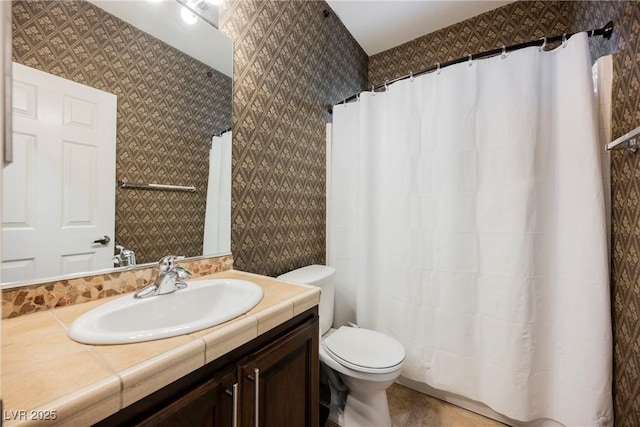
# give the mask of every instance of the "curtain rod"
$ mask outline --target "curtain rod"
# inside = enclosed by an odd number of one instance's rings
[[[480,53],[472,54],[449,61],[437,64],[428,68],[415,73],[411,73],[376,86],[371,87],[372,91],[383,88],[392,83],[421,75],[463,62],[485,58],[517,50],[524,48],[538,46],[543,48],[546,44],[550,43],[563,42],[579,32],[568,33],[551,37],[544,37],[540,39],[489,50]],[[602,36],[607,39],[610,39],[614,26],[613,22],[609,21],[603,28],[588,31],[588,37],[597,36]],[[357,99],[359,93],[342,100],[334,105],[345,103]],[[331,115],[333,106],[330,105],[326,108]]]

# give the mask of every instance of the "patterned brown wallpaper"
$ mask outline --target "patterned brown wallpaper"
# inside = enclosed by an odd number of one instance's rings
[[[616,415],[616,426],[621,427],[634,427],[640,425],[640,230],[640,157],[622,152],[613,152],[611,165],[612,195],[612,287],[614,334],[614,400]],[[614,56],[614,75],[612,101],[612,137],[617,138],[640,125],[640,3],[634,1],[605,5],[622,12],[617,21],[620,38],[620,52]]]
[[[234,42],[233,168],[232,209],[232,250],[235,268],[260,274],[274,275],[312,263],[323,263],[325,258],[325,106],[363,89],[367,78],[367,56],[324,1],[247,1],[226,1],[220,14],[220,27]]]
[[[606,22],[613,20],[615,24],[614,36],[610,42],[598,37],[590,42],[594,57],[615,52],[613,92],[612,137],[616,138],[640,125],[640,1],[582,1],[570,2],[544,1],[519,1],[370,57],[369,85],[378,84],[426,67],[471,53],[551,35],[602,27]],[[614,395],[615,425],[619,427],[640,427],[640,171],[640,156],[622,152],[612,152],[612,261],[611,267],[612,311],[614,335]]]
[[[201,255],[206,201],[209,153],[208,144],[213,135],[231,127],[231,79],[224,75],[87,2],[86,1],[16,1],[13,5],[13,61],[118,95],[116,176],[119,180],[196,186],[197,193],[120,189],[116,190],[116,242],[134,250],[139,263],[153,262],[169,253],[191,256]]]

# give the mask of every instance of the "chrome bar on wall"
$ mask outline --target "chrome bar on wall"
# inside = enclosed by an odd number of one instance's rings
[[[638,127],[624,135],[608,144],[605,145],[607,150],[612,150],[625,149],[634,153],[638,152],[638,147],[639,143],[638,139],[640,139],[640,127]]]
[[[140,189],[166,190],[171,191],[179,191],[196,192],[196,186],[186,186],[176,185],[162,184],[146,183],[126,182],[119,179],[117,183],[119,188]]]

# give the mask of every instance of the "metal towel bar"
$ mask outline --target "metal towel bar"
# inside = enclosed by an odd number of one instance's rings
[[[640,127],[638,127],[605,146],[607,150],[625,149],[634,153],[638,152],[638,146],[639,144],[638,139],[640,139]]]
[[[146,183],[126,182],[119,179],[117,183],[120,188],[145,189],[164,190],[175,191],[179,191],[196,192],[196,186],[188,186],[174,185],[162,184]]]

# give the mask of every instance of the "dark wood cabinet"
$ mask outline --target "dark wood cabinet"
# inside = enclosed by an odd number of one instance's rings
[[[236,370],[231,368],[207,381],[143,420],[135,425],[139,427],[190,427],[223,426],[227,427],[233,425],[234,408],[233,401],[234,397],[233,392],[237,391]]]
[[[319,423],[319,361],[318,357],[319,331],[317,308],[313,308],[265,333],[248,343],[111,416],[96,425],[101,426],[163,426],[268,427],[317,427]]]
[[[318,358],[318,331],[311,323],[283,337],[252,356],[240,362],[238,368],[239,385],[241,390],[242,426],[267,427],[296,426],[314,426],[318,424],[318,395],[319,391],[317,362]]]

